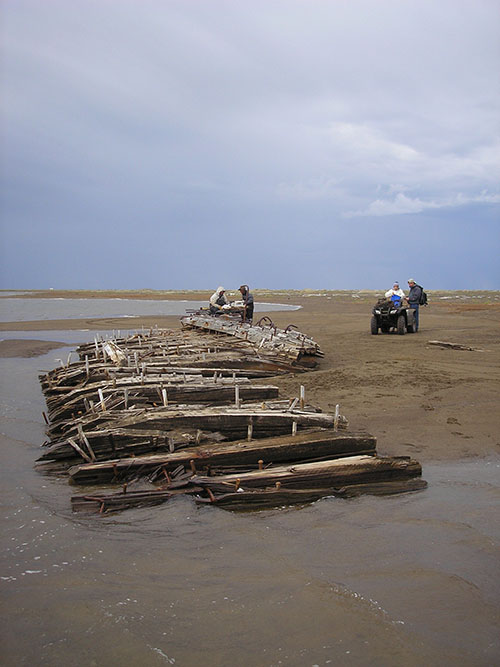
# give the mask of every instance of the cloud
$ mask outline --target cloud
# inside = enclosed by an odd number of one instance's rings
[[[21,281],[26,263],[42,281],[47,262],[35,255],[25,260],[26,243],[34,226],[42,231],[33,246],[45,255],[63,238],[78,248],[83,227],[89,238],[102,238],[105,225],[127,226],[132,232],[116,238],[116,251],[107,263],[96,263],[102,282],[122,270],[119,257],[128,256],[137,229],[146,229],[160,246],[175,237],[177,247],[192,248],[194,239],[223,231],[223,238],[242,221],[256,238],[273,229],[278,238],[290,240],[289,251],[304,240],[303,227],[308,227],[308,249],[312,257],[355,217],[364,218],[364,244],[371,246],[370,227],[383,226],[385,216],[432,214],[445,238],[446,211],[474,203],[477,224],[490,224],[500,181],[497,8],[490,2],[471,3],[467,0],[405,0],[404,4],[386,0],[311,0],[256,0],[250,3],[213,0],[208,3],[177,0],[122,0],[118,3],[99,0],[5,0],[3,8],[3,52],[2,103],[4,228],[9,250],[5,272]],[[284,261],[265,254],[261,244],[248,254],[265,283],[270,266]],[[303,275],[324,277],[317,260],[311,260]],[[210,265],[214,275],[228,262],[222,252]],[[202,250],[193,249],[193,263],[206,266]],[[356,256],[362,276],[367,259],[360,251]],[[151,270],[163,285],[161,268]],[[289,265],[283,264],[280,276],[285,280]],[[216,274],[208,282],[217,284],[221,278]]]
[[[322,169],[329,161],[329,168],[314,177],[279,183],[276,190],[278,196],[299,201],[323,200],[331,202],[338,214],[345,218],[373,215],[377,217],[402,213],[418,213],[430,208],[456,207],[470,203],[485,204],[498,203],[495,192],[500,181],[500,140],[493,137],[487,145],[479,137],[474,145],[463,147],[457,134],[455,146],[450,145],[446,151],[424,147],[425,142],[415,139],[415,144],[400,140],[398,135],[407,133],[394,118],[386,121],[384,129],[371,122],[360,124],[339,122],[333,123],[322,132],[323,142],[315,151],[316,158],[320,160]]]
[[[347,212],[343,214],[343,218],[366,217],[376,217],[414,213],[419,213],[429,209],[438,209],[463,206],[473,204],[500,204],[500,194],[491,194],[484,192],[477,196],[464,196],[461,192],[451,198],[437,201],[433,200],[424,201],[418,198],[411,198],[402,193],[397,194],[395,198],[391,200],[387,200],[378,199],[370,203],[366,209]]]
[[[414,163],[419,159],[419,151],[410,145],[385,137],[378,127],[360,124],[337,122],[331,125],[328,131],[332,147],[337,151],[354,155],[358,161],[369,161],[372,165],[374,160],[378,163],[396,162],[401,163],[407,162]]]

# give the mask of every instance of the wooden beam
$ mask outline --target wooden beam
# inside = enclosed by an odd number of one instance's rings
[[[121,481],[139,475],[147,475],[158,469],[172,470],[181,465],[189,468],[191,461],[195,461],[197,471],[208,467],[243,466],[258,468],[260,460],[267,465],[285,461],[293,461],[340,457],[363,454],[375,454],[376,438],[370,434],[336,433],[331,430],[316,431],[299,433],[295,436],[282,436],[258,440],[215,443],[169,452],[77,465],[70,468],[68,473],[73,483],[90,484],[111,481],[117,478]]]

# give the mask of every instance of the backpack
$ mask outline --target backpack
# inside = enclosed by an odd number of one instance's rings
[[[401,297],[393,294],[391,297],[391,301],[393,302],[394,307],[395,307],[399,308],[401,305]]]
[[[427,293],[424,291],[422,286],[418,285],[417,285],[421,290],[421,295],[419,301],[419,305],[425,306],[428,305],[428,300]]]

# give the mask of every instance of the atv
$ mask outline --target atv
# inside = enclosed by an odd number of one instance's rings
[[[416,330],[414,314],[416,312],[400,299],[396,297],[379,299],[372,310],[371,326],[371,334],[378,335],[379,328],[384,333],[388,333],[394,329],[399,335],[403,335],[407,332],[413,334]]]

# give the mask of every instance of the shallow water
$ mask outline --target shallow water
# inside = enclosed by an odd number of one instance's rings
[[[3,665],[194,665],[367,665],[493,665],[500,659],[499,624],[499,457],[424,466],[424,476],[430,484],[426,491],[394,497],[327,498],[307,506],[241,513],[196,506],[191,499],[180,497],[158,507],[137,509],[106,517],[71,514],[70,495],[83,492],[85,487],[70,487],[64,479],[42,475],[32,467],[45,436],[41,414],[45,407],[38,381],[38,370],[52,368],[67,348],[33,359],[0,359],[0,450],[2,474],[2,550],[0,572],[2,593]],[[54,332],[53,338],[66,340],[66,332]]]
[[[118,298],[110,299],[76,299],[54,298],[2,298],[0,302],[0,322],[16,322],[36,320],[106,318],[122,318],[144,316],[181,316],[185,314],[187,309],[196,309],[207,306],[207,301],[199,301],[123,299]],[[297,310],[298,306],[286,304],[266,303],[255,303],[255,312]]]

